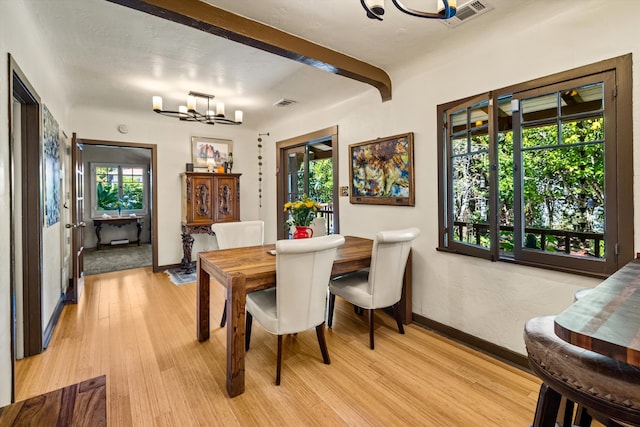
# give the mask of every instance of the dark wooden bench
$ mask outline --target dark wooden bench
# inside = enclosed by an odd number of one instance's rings
[[[47,393],[43,394],[0,408],[0,426],[20,426],[24,425],[41,426],[87,426],[98,427],[107,425],[106,416],[106,376],[103,375]]]

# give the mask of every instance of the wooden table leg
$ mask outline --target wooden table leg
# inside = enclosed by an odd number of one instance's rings
[[[226,382],[228,394],[233,397],[243,393],[245,388],[245,315],[246,293],[246,277],[242,274],[237,273],[230,276],[227,283],[227,375]]]
[[[199,343],[208,340],[210,336],[210,276],[208,272],[201,268],[200,260],[198,258],[197,265],[197,285],[196,296],[197,328],[197,336]]]
[[[410,251],[408,257],[404,273],[402,294],[401,299],[399,305],[399,309],[403,320],[403,324],[412,324],[412,251]]]

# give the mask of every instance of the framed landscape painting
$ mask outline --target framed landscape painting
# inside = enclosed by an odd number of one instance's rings
[[[223,163],[228,161],[230,153],[232,153],[232,146],[233,142],[230,140],[213,138],[199,137],[194,136],[192,139],[192,160],[195,167],[206,167],[211,164],[222,165]]]
[[[350,160],[350,179],[351,185],[350,202],[356,204],[370,204],[408,206],[415,206],[414,177],[413,132],[354,144],[349,146]]]

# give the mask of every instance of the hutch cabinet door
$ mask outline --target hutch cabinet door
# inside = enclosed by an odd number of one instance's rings
[[[215,198],[215,210],[213,222],[222,222],[239,221],[240,217],[239,186],[239,181],[237,176],[229,175],[217,175],[214,180],[216,193]]]
[[[213,201],[214,196],[213,181],[211,176],[194,174],[187,177],[186,182],[186,193],[187,215],[186,222],[194,225],[203,224],[212,224],[214,216]]]

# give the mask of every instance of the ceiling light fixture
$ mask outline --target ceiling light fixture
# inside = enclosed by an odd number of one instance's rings
[[[398,0],[392,0],[392,3],[401,11],[410,15],[423,18],[442,19],[449,19],[456,15],[456,0],[438,0],[438,7],[437,12],[424,12],[409,8],[405,6]],[[384,0],[360,0],[363,7],[367,13],[367,17],[371,19],[383,20],[382,16],[385,12]]]
[[[172,117],[177,118],[183,121],[190,121],[213,125],[215,124],[238,125],[242,124],[243,120],[243,112],[239,110],[235,110],[235,120],[230,119],[225,117],[224,108],[224,103],[220,102],[215,104],[215,111],[211,109],[214,106],[212,101],[216,96],[192,91],[188,93],[186,106],[182,105],[178,107],[178,111],[163,110],[163,102],[161,96],[152,96],[153,110],[157,113]],[[197,98],[202,98],[207,100],[206,110],[204,114],[197,111]]]

